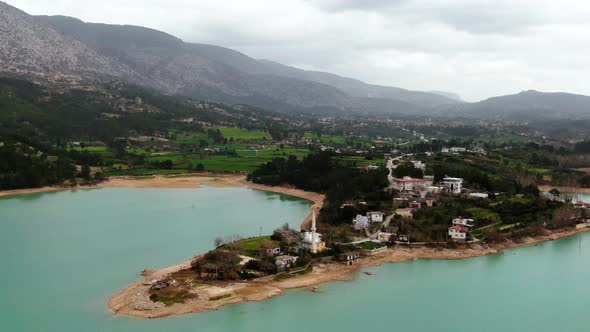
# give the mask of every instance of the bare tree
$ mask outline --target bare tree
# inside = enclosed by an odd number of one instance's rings
[[[217,248],[223,245],[224,244],[224,240],[220,237],[216,237],[214,240],[214,244],[215,248]]]
[[[582,214],[580,209],[577,209],[569,206],[565,206],[555,210],[553,216],[553,225],[559,228],[564,227],[571,226],[575,225]]]

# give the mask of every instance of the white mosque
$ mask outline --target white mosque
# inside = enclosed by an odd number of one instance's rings
[[[325,242],[321,240],[322,235],[316,232],[316,220],[315,209],[312,212],[312,223],[310,231],[304,232],[303,237],[302,243],[302,247],[306,250],[314,254],[316,253],[323,252],[326,248]]]

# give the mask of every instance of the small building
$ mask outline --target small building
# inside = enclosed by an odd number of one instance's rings
[[[361,230],[367,228],[369,224],[369,219],[367,216],[363,216],[359,214],[353,220],[353,225],[356,230]]]
[[[462,189],[463,180],[462,178],[450,177],[445,177],[442,182],[442,184],[445,190],[450,193],[455,194],[460,194]]]
[[[297,261],[298,257],[297,256],[285,255],[280,255],[282,256],[277,256],[275,259],[275,264],[278,270],[281,271],[294,266]]]
[[[391,183],[393,189],[400,191],[407,191],[422,190],[427,188],[433,185],[433,177],[426,177],[421,179],[419,178],[405,177],[403,178],[394,178]]]
[[[268,256],[274,256],[279,255],[283,252],[282,251],[280,247],[277,247],[269,248],[265,246],[261,246],[260,248],[260,252],[267,255]]]
[[[200,277],[204,279],[223,279],[223,271],[222,267],[216,264],[207,263],[200,266],[199,273],[200,271]]]
[[[426,164],[421,161],[412,161],[414,168],[419,169],[423,171],[427,170],[426,169]]]
[[[470,192],[469,197],[476,198],[482,198],[486,199],[489,198],[489,194],[485,193],[471,193]]]
[[[454,154],[463,153],[467,151],[467,149],[462,147],[443,147],[441,150],[442,153],[452,153]]]
[[[413,210],[417,210],[421,208],[421,203],[417,201],[414,201],[409,203],[409,208]]]
[[[409,243],[409,239],[408,235],[397,235],[396,241],[401,242],[405,242]]]
[[[474,221],[473,219],[458,217],[460,218],[454,218],[452,222],[453,226],[457,225],[460,226],[469,227],[473,227],[473,223]]]
[[[444,188],[439,186],[430,186],[426,188],[427,193],[436,194],[440,193]]]
[[[448,230],[448,234],[451,239],[457,241],[465,241],[467,236],[468,228],[463,226],[455,225],[456,226],[451,226]]]
[[[401,207],[406,205],[408,200],[407,198],[401,198],[395,197],[397,198],[393,198],[393,206],[396,207]]]
[[[380,223],[384,221],[384,216],[386,215],[382,212],[377,211],[373,211],[368,213],[368,218],[371,223]]]
[[[393,233],[383,232],[378,232],[377,235],[377,240],[381,242],[385,242],[385,243],[390,241],[390,240],[394,235]]]
[[[350,252],[342,253],[337,255],[337,260],[342,262],[346,264],[347,265],[352,265],[360,260],[360,252],[356,251],[354,252]]]

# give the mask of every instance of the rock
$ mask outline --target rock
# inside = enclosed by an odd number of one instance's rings
[[[150,290],[159,290],[164,289],[170,286],[171,284],[170,282],[166,281],[159,281],[155,283],[150,287]]]

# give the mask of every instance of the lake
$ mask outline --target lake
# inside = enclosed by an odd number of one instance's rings
[[[299,331],[310,328],[325,331],[364,331],[368,328],[395,331],[584,331],[590,324],[586,306],[590,289],[590,235],[585,235],[508,251],[504,254],[457,261],[420,260],[365,269],[376,275],[358,274],[354,281],[323,284],[318,294],[303,290],[294,290],[264,302],[233,304],[218,311],[152,320],[112,315],[106,307],[107,298],[138,278],[140,270],[171,265],[211,248],[215,237],[237,234],[251,236],[269,232],[286,222],[296,226],[309,211],[309,203],[295,198],[241,188],[157,189],[106,188],[29,195],[0,199],[0,325],[3,331]]]

